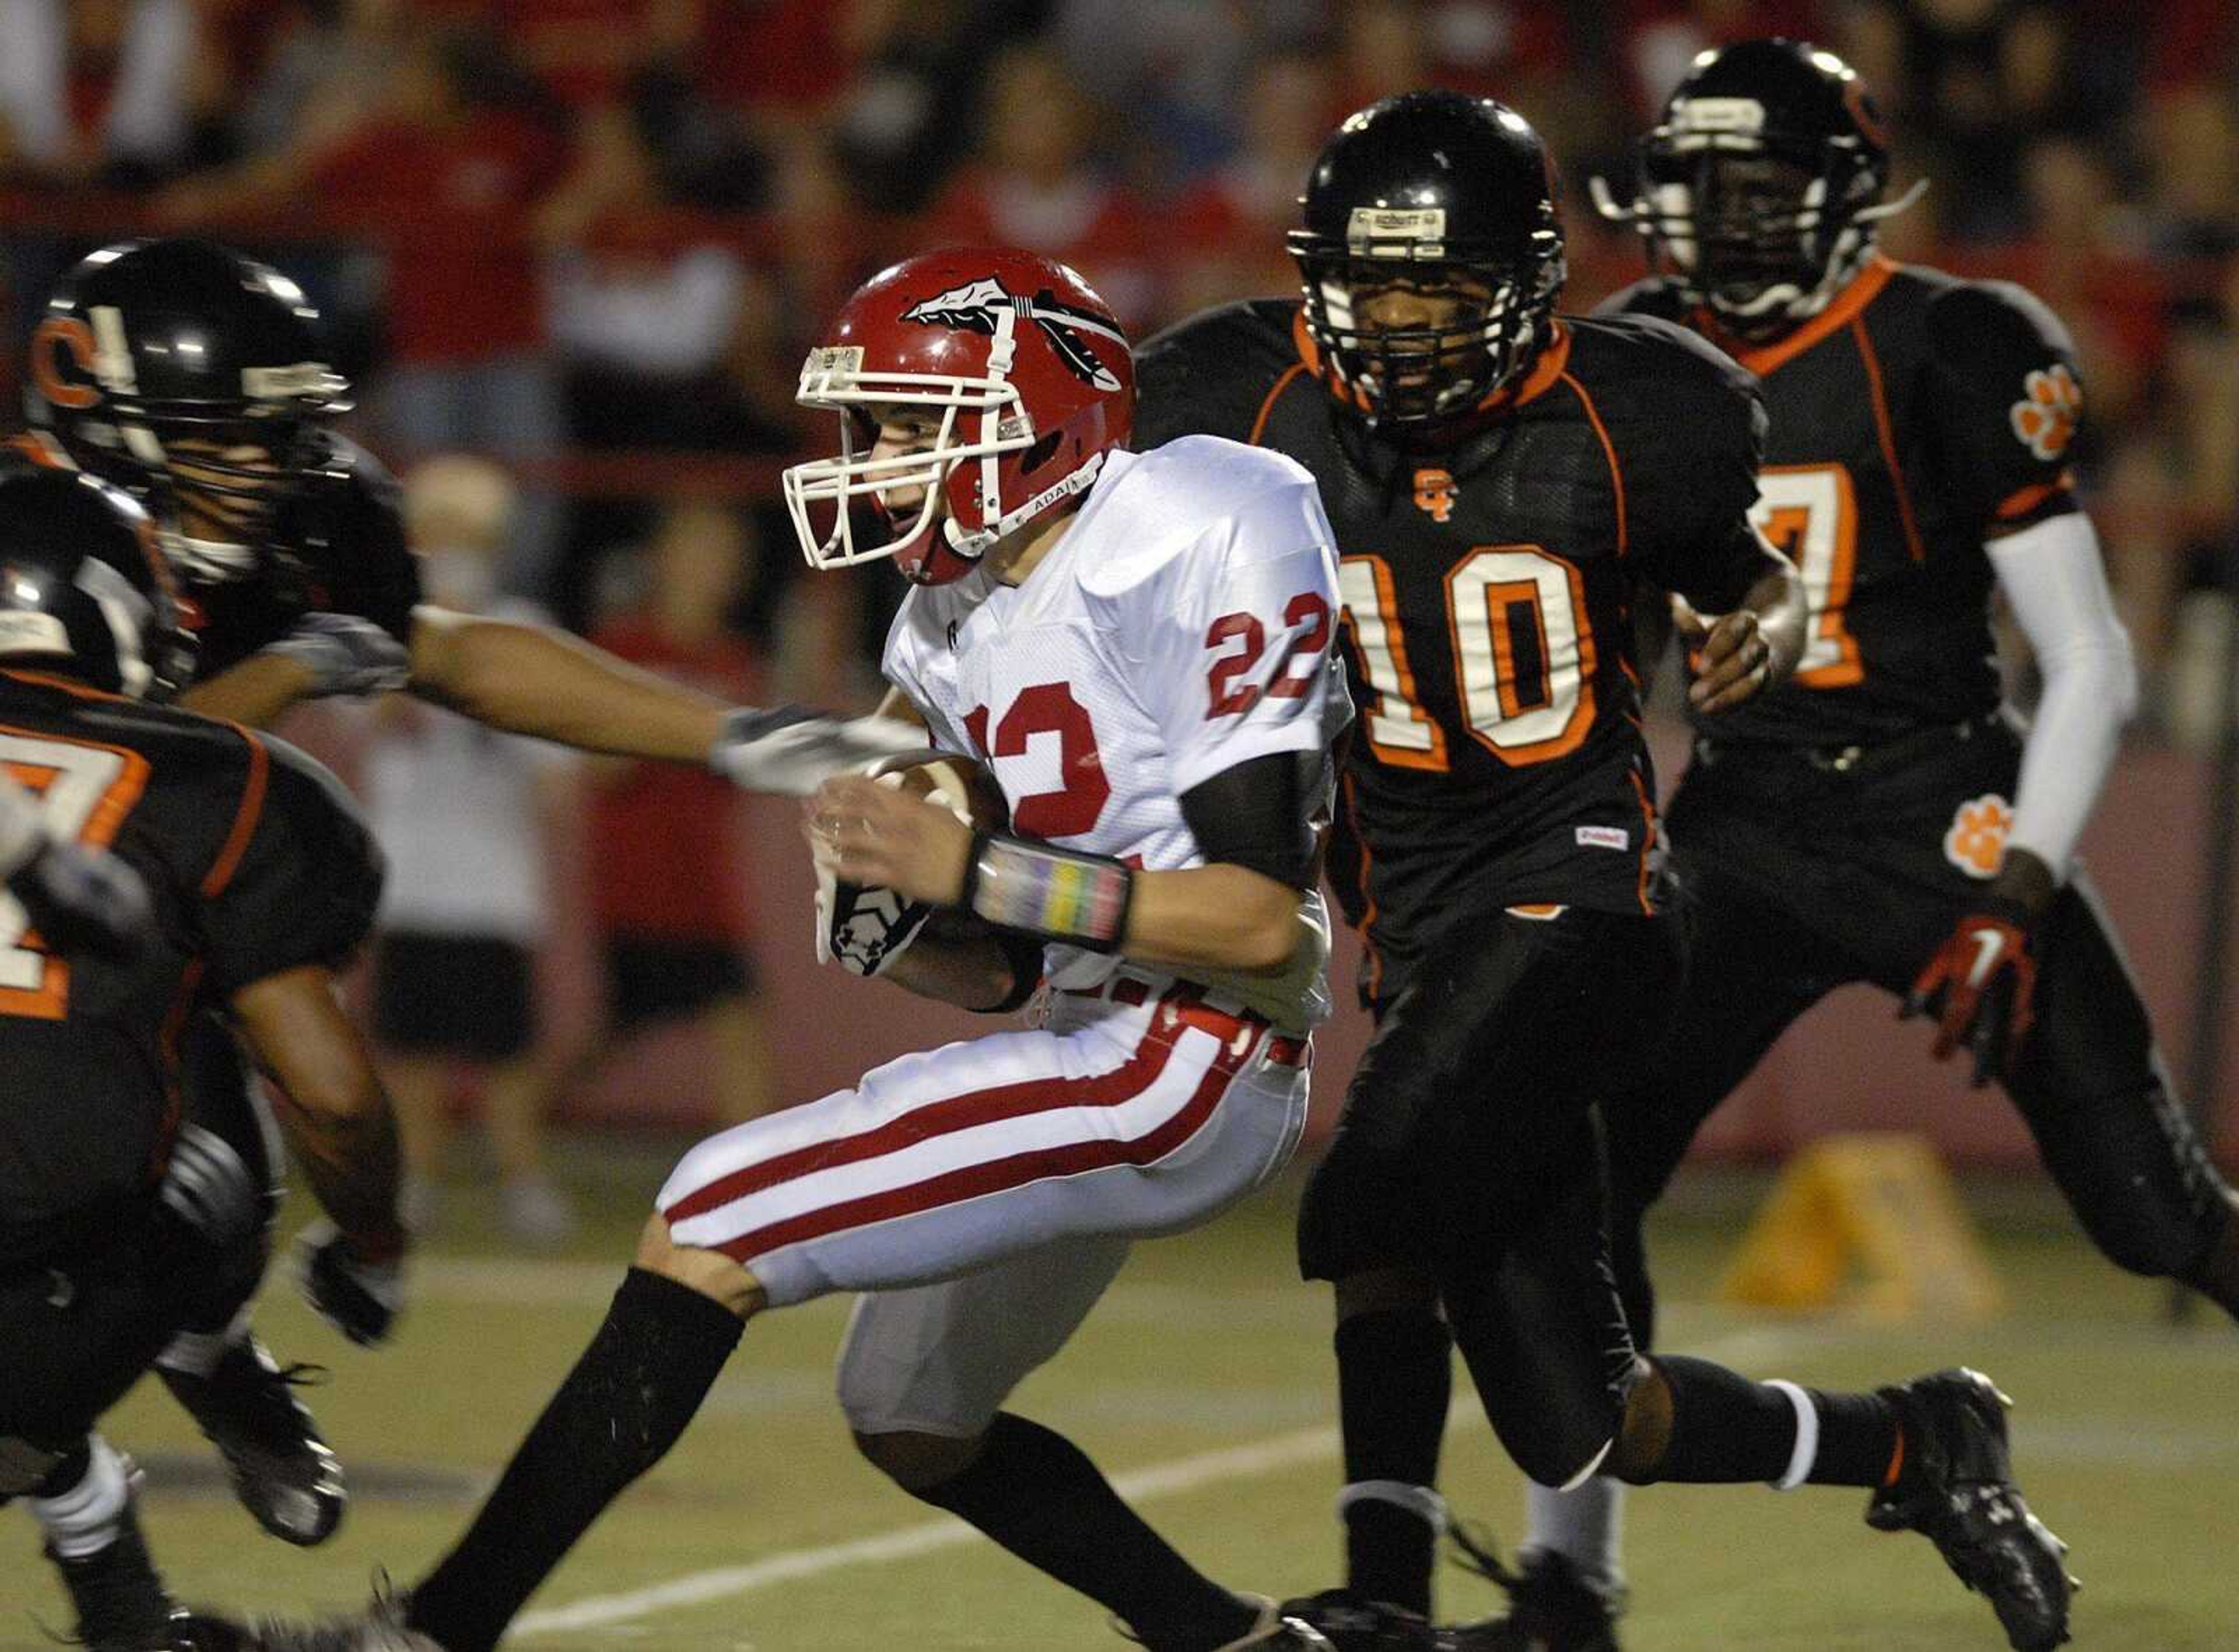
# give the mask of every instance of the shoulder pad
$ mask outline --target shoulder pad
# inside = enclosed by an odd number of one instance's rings
[[[1707,395],[1715,400],[1757,400],[1760,395],[1756,379],[1724,352],[1691,329],[1658,315],[1630,311],[1621,315],[1566,318],[1575,339],[1570,368],[1596,396],[1611,396],[1618,405],[1651,408],[1665,415]]]
[[[1282,375],[1299,361],[1292,328],[1299,307],[1295,302],[1256,300],[1238,302],[1206,311],[1156,334],[1135,352],[1138,392],[1133,447],[1144,452],[1186,434],[1209,434],[1246,441],[1267,395]]]
[[[1194,435],[1180,437],[1133,459],[1102,505],[1102,513],[1126,514],[1126,531],[1114,553],[1095,556],[1079,574],[1083,588],[1093,597],[1109,599],[1146,584],[1216,526],[1246,514],[1275,495],[1319,497],[1312,474],[1288,456],[1217,436]]]
[[[2055,313],[2033,294],[2016,283],[2000,281],[1958,281],[1933,294],[1927,303],[1926,323],[1931,354],[1947,369],[1963,373],[1977,364],[2003,377],[2019,366],[2043,366],[2048,358],[2073,360],[2074,346],[2068,331]]]

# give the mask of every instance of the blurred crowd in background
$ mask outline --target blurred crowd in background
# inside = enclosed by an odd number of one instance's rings
[[[900,581],[886,567],[805,579],[775,490],[779,468],[832,438],[792,401],[801,357],[840,300],[868,273],[914,251],[963,240],[1019,243],[1073,262],[1140,336],[1206,304],[1297,288],[1281,240],[1313,156],[1342,116],[1384,94],[1433,83],[1499,96],[1538,124],[1564,164],[1574,309],[1642,275],[1643,249],[1591,212],[1587,180],[1627,177],[1630,146],[1702,48],[1767,32],[1812,39],[1847,56],[1877,90],[1895,129],[1897,189],[1928,177],[1926,197],[1884,227],[1897,256],[2026,282],[2077,335],[2092,416],[2078,455],[2148,687],[2139,740],[2198,745],[2209,736],[2235,622],[2219,568],[2239,522],[2239,9],[2222,0],[5,0],[0,6],[0,322],[20,341],[52,279],[90,247],[129,233],[203,233],[242,246],[296,275],[324,309],[360,402],[349,425],[434,505],[414,528],[440,598],[460,607],[529,604],[630,655],[727,692],[864,705]],[[551,1238],[568,1218],[542,1181],[534,1120],[609,1042],[601,1032],[535,1038],[527,960],[554,931],[585,930],[604,956],[603,1028],[689,1019],[714,1053],[713,1111],[738,1118],[769,1105],[747,925],[730,801],[703,776],[508,758],[487,733],[400,706],[344,727],[339,748],[406,874],[391,881],[392,962],[433,936],[480,945],[508,1010],[410,1002],[413,970],[377,971],[375,995],[423,1201],[442,1178],[447,1091],[464,1075],[483,1098],[515,1231]],[[547,864],[555,794],[578,846]],[[0,349],[0,408],[17,401],[20,351]]]
[[[944,241],[1016,242],[1075,262],[1140,334],[1209,302],[1296,286],[1280,241],[1312,154],[1342,114],[1387,92],[1432,83],[1499,95],[1539,123],[1565,163],[1575,309],[1640,274],[1640,248],[1591,214],[1586,179],[1624,176],[1630,143],[1702,47],[1762,32],[1813,38],[1849,56],[1894,116],[1900,187],[1924,175],[1932,189],[1885,234],[1894,253],[2033,286],[2079,335],[2093,418],[2083,463],[2149,681],[2148,736],[2198,733],[2229,612],[2207,588],[2239,494],[2239,17],[2224,0],[10,0],[0,9],[0,264],[14,338],[51,276],[89,243],[128,231],[201,229],[245,243],[302,278],[329,312],[362,390],[358,431],[394,462],[464,448],[507,462],[524,488],[502,582],[581,629],[639,598],[649,543],[687,501],[725,508],[690,520],[734,539],[749,564],[734,618],[773,654],[781,687],[825,698],[863,692],[894,588],[876,577],[801,581],[771,496],[776,467],[829,432],[806,427],[791,398],[800,355],[840,295],[883,262]]]

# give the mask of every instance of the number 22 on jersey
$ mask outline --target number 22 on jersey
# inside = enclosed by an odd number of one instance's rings
[[[1596,652],[1579,570],[1569,561],[1531,545],[1476,547],[1450,569],[1445,581],[1447,631],[1453,654],[1457,695],[1470,737],[1507,764],[1520,766],[1551,760],[1575,750],[1594,722]],[[1449,766],[1445,729],[1419,702],[1388,564],[1377,554],[1357,554],[1340,560],[1340,593],[1372,699],[1364,720],[1365,735],[1379,760],[1397,766],[1445,773]]]
[[[149,767],[144,756],[123,748],[0,729],[0,765],[15,781],[38,798],[49,831],[96,848],[109,846],[144,789]],[[68,1013],[70,964],[43,950],[20,902],[0,891],[0,1014],[56,1021]]]

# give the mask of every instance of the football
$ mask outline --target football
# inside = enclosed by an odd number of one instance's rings
[[[879,780],[947,807],[976,830],[1001,830],[1008,822],[1007,803],[990,771],[971,758],[948,753],[929,753],[925,756],[893,759],[883,763],[874,772]]]

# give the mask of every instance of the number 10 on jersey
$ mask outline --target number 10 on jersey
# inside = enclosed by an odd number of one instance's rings
[[[1449,570],[1445,581],[1446,640],[1452,650],[1456,693],[1470,737],[1505,763],[1518,766],[1551,760],[1576,749],[1594,721],[1596,653],[1580,572],[1571,562],[1531,545],[1476,547]],[[1387,561],[1372,554],[1342,558],[1340,588],[1358,657],[1372,693],[1363,729],[1378,760],[1392,766],[1444,773],[1450,766],[1445,730],[1419,699]]]

